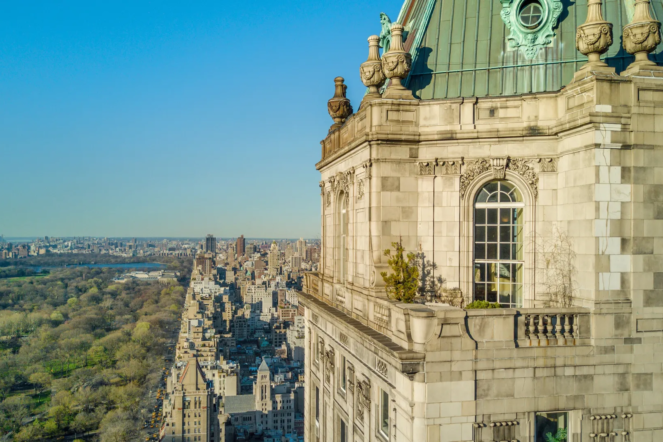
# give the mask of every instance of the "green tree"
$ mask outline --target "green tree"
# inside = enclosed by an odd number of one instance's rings
[[[14,442],[31,442],[43,439],[42,438],[43,432],[42,428],[37,421],[31,425],[23,426],[20,431],[14,438]]]
[[[14,396],[6,399],[0,404],[0,412],[3,416],[4,426],[14,432],[18,431],[21,427],[22,421],[30,415],[30,411],[29,407],[30,403],[30,399],[24,396]]]
[[[43,372],[37,372],[30,375],[29,378],[30,383],[41,386],[39,393],[40,393],[47,389],[51,386],[53,380],[53,376],[49,373],[41,371]]]
[[[416,255],[410,252],[405,255],[405,250],[402,244],[402,238],[397,242],[393,242],[392,247],[396,250],[392,256],[390,249],[384,250],[384,256],[388,257],[388,264],[392,272],[381,272],[381,275],[386,285],[387,294],[393,299],[405,303],[412,303],[416,296],[419,283],[419,272],[416,261]]]

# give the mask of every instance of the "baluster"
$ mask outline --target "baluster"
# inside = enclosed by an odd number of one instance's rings
[[[579,338],[579,330],[578,319],[578,315],[576,314],[577,315],[573,315],[573,336],[574,340]]]
[[[532,346],[533,342],[536,337],[535,332],[534,315],[527,314],[526,317],[527,324],[528,336],[530,340],[530,346]]]
[[[540,344],[541,337],[540,332],[540,315],[533,315],[532,317],[534,326],[535,336],[537,340],[537,346],[541,345]]]
[[[566,314],[564,314],[564,336],[567,342],[572,338],[571,333],[570,315]]]
[[[546,315],[542,315],[540,316],[541,320],[541,333],[543,338],[544,344],[545,345],[547,346],[549,342],[549,325],[548,316]]]
[[[561,316],[560,314],[556,314],[555,316],[554,314],[555,321],[553,333],[557,345],[561,345],[562,344],[561,327]]]

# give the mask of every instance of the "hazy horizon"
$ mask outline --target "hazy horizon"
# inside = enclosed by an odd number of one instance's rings
[[[320,176],[314,165],[320,160],[320,143],[332,122],[327,112],[327,102],[334,94],[334,76],[345,76],[353,106],[356,110],[366,89],[359,79],[359,67],[368,55],[367,37],[380,32],[380,11],[396,19],[403,0],[340,2],[197,2],[194,6],[178,2],[117,2],[97,4],[81,1],[35,4],[31,2],[7,3],[0,18],[0,69],[4,75],[0,85],[0,157],[5,167],[0,175],[0,232],[8,237],[48,236],[177,237],[223,232],[224,236],[317,237],[320,229]]]

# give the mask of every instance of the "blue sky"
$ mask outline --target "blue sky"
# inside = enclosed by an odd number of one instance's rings
[[[384,11],[395,21],[402,0],[272,1],[40,1],[0,2],[0,233],[8,237],[33,236],[201,236],[209,232],[220,236],[319,237],[319,175],[314,166],[320,155],[320,143],[332,121],[326,112],[326,101],[333,96],[333,77],[345,76],[349,95],[356,110],[364,91],[357,71],[367,55],[367,36],[380,32],[379,13]]]

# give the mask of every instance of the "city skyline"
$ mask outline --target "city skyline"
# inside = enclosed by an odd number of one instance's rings
[[[397,16],[401,1],[385,2],[353,2],[317,3],[304,7],[296,2],[221,4],[205,2],[192,9],[173,2],[148,3],[118,2],[101,7],[82,2],[42,5],[36,8],[27,3],[6,5],[0,24],[2,82],[0,86],[0,156],[5,167],[0,179],[0,230],[6,237],[51,236],[203,236],[223,225],[223,236],[315,237],[318,233],[320,199],[314,164],[320,152],[320,134],[329,124],[325,102],[334,95],[333,77],[341,75],[347,79],[349,96],[358,104],[365,90],[356,68],[366,57],[366,36],[380,32],[379,12]],[[272,41],[282,42],[284,49],[269,46]],[[340,22],[347,29],[336,32]]]

